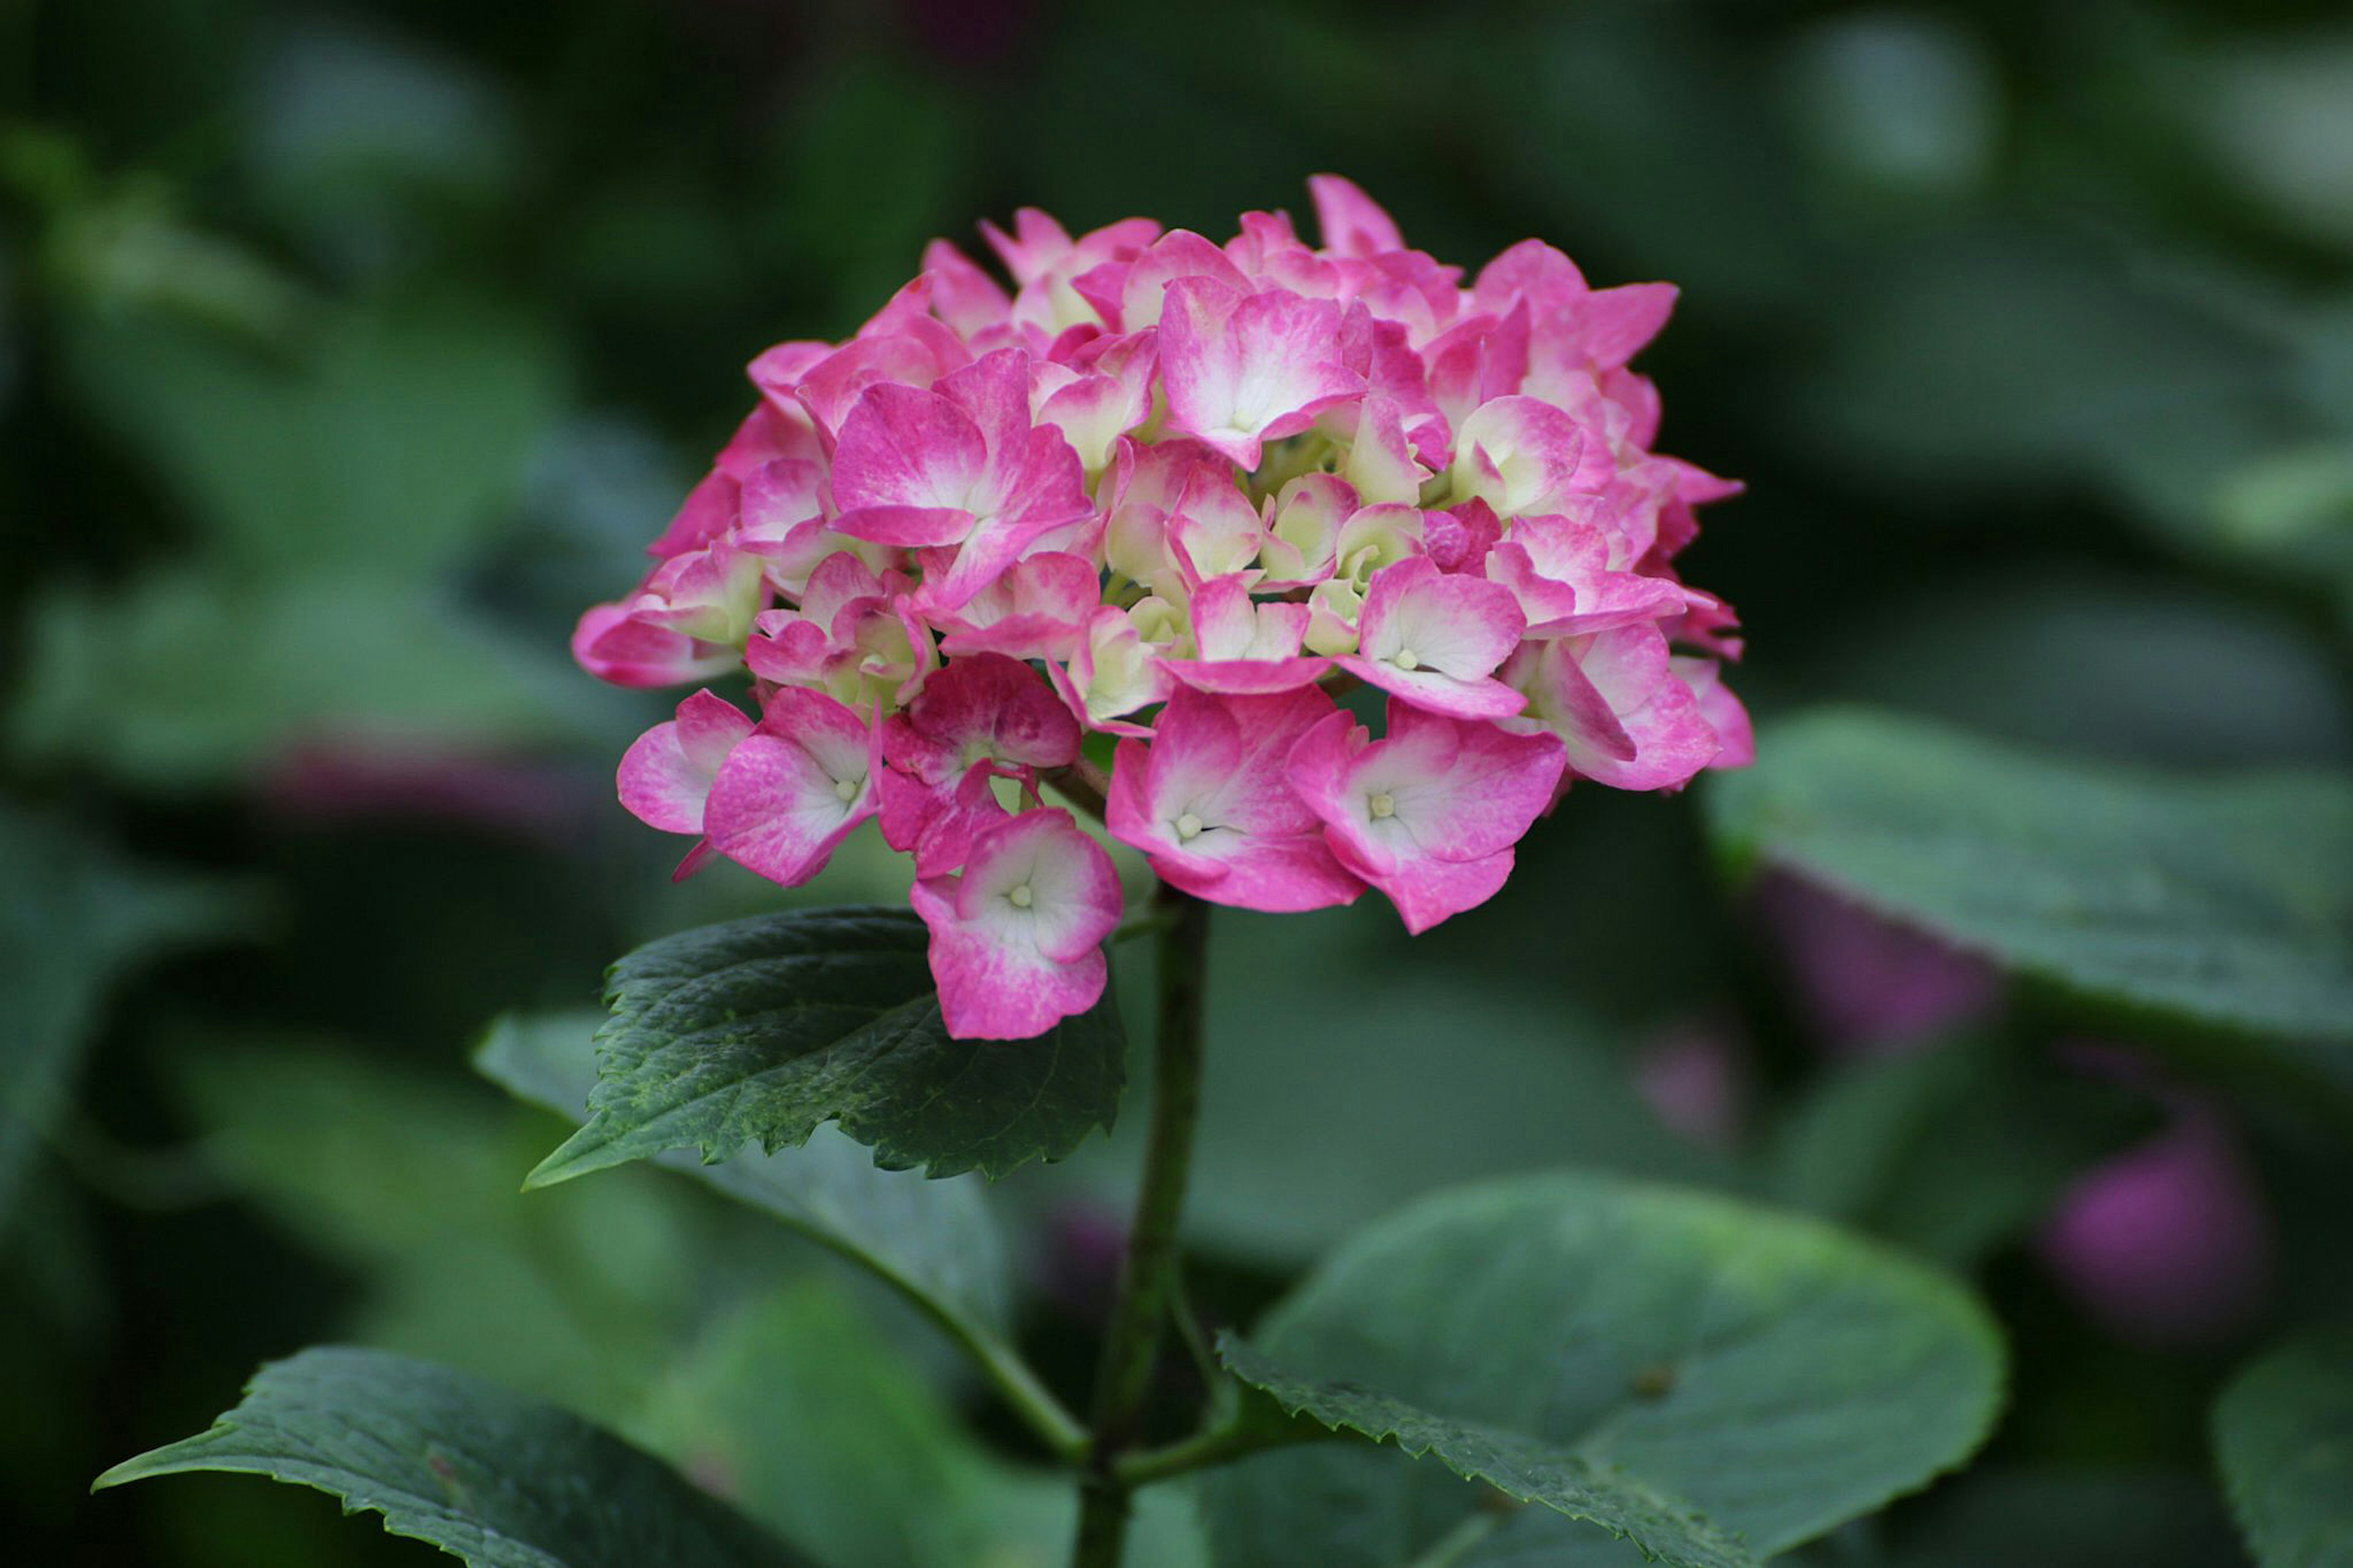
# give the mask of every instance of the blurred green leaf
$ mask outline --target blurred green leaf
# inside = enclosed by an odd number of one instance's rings
[[[379,1511],[388,1533],[427,1541],[478,1568],[783,1568],[804,1561],[657,1461],[559,1408],[445,1368],[382,1352],[330,1346],[262,1367],[239,1404],[207,1432],[124,1461],[98,1479],[99,1489],[162,1475],[209,1470],[255,1474],[329,1492],[350,1511]]]
[[[1887,915],[2076,992],[2218,1026],[2324,1042],[2306,1058],[2338,1078],[2353,1078],[2353,1064],[2339,1048],[2353,1036],[2353,779],[2332,773],[2253,773],[2218,778],[2177,777],[2045,759],[1894,715],[1829,710],[1767,730],[1755,770],[1718,780],[1708,802],[1719,845],[1732,859],[1788,867]]]
[[[1347,1242],[1270,1313],[1251,1340],[1293,1377],[1374,1389],[1443,1418],[1482,1425],[1622,1472],[1649,1489],[1683,1500],[1767,1556],[1870,1510],[1964,1458],[1983,1437],[2000,1398],[2003,1356],[1996,1328],[1972,1298],[1945,1277],[1818,1223],[1700,1194],[1589,1176],[1549,1175],[1449,1192],[1428,1198]],[[1461,1528],[1483,1504],[1442,1470],[1366,1449],[1321,1446],[1254,1458],[1212,1478],[1207,1498],[1219,1560],[1233,1568],[1299,1562],[1306,1542],[1319,1564],[1388,1568]],[[1633,1562],[1630,1547],[1533,1508],[1499,1521],[1493,1538],[1458,1561]]]
[[[66,340],[72,385],[190,509],[241,574],[303,577],[320,571],[393,584],[445,569],[488,540],[501,507],[520,493],[526,462],[559,412],[558,359],[544,330],[519,314],[479,301],[449,300],[346,310],[332,316],[295,363],[274,359],[196,328],[151,318],[85,321]]]
[[[2226,1388],[2213,1413],[2214,1441],[2221,1472],[2238,1520],[2263,1568],[2338,1568],[2353,1560],[2353,1330],[2337,1327],[2301,1338],[2257,1360]]]
[[[1463,1479],[1484,1483],[1514,1503],[1537,1503],[1569,1519],[1599,1526],[1636,1547],[1646,1560],[1662,1561],[1680,1568],[1752,1568],[1757,1560],[1743,1546],[1683,1504],[1612,1464],[1586,1457],[1567,1445],[1536,1440],[1508,1429],[1438,1415],[1357,1382],[1332,1384],[1299,1377],[1242,1340],[1222,1338],[1218,1352],[1228,1370],[1293,1415],[1397,1448],[1414,1458],[1433,1458]]]
[[[878,1168],[871,1152],[834,1128],[818,1127],[797,1151],[756,1156],[745,1152],[721,1164],[706,1164],[682,1148],[657,1156],[654,1163],[695,1177],[730,1196],[752,1205],[952,1314],[974,1332],[1001,1331],[1009,1318],[1012,1283],[1005,1238],[982,1189],[971,1182],[930,1180],[917,1173]],[[602,1017],[586,1013],[505,1018],[494,1025],[473,1058],[477,1070],[522,1099],[577,1122],[585,1120],[596,1079],[594,1037]]]
[[[2073,1176],[2155,1127],[2153,1111],[2117,1089],[2024,1060],[1995,1041],[1962,1039],[1835,1070],[1776,1131],[1768,1163],[1778,1200],[1873,1232],[1951,1268],[1967,1268],[2040,1219]]]
[[[2171,765],[2338,765],[2353,760],[2353,706],[2347,702],[2332,644],[2293,616],[2202,584],[2073,567],[2023,576],[2012,570],[1953,575],[1898,592],[1831,646],[1800,679],[1815,700],[1884,704],[2005,740],[2092,755]],[[1868,660],[1852,657],[1858,645],[1873,649]]]
[[[357,574],[248,583],[202,571],[168,569],[111,592],[58,584],[34,604],[26,680],[8,719],[11,742],[35,757],[99,766],[141,786],[174,790],[237,782],[294,745],[322,742],[504,752],[593,732],[596,694],[551,650],[525,646],[417,584]]]
[[[692,1224],[683,1191],[655,1183],[621,1182],[532,1199],[517,1192],[513,1173],[529,1156],[535,1130],[493,1097],[463,1080],[397,1068],[316,1039],[226,1048],[197,1038],[175,1047],[175,1064],[208,1152],[255,1203],[318,1253],[359,1271],[364,1289],[337,1331],[370,1344],[452,1364],[612,1421],[635,1407],[695,1315],[725,1300],[742,1261],[696,1264],[697,1251],[730,1247],[730,1239]]]
[[[834,1568],[1059,1568],[1067,1553],[1076,1512],[1073,1482],[1063,1473],[1011,1466],[980,1447],[925,1381],[880,1337],[855,1304],[832,1288],[813,1283],[789,1289],[720,1324],[683,1358],[629,1429],[632,1436]],[[1142,1568],[1201,1562],[1181,1488],[1146,1501],[1129,1561]]]
[[[499,94],[497,82],[466,59],[345,23],[298,16],[273,39],[253,78],[247,119],[252,184],[281,225],[302,237],[314,250],[347,268],[368,270],[415,258],[420,241],[442,220],[486,216],[512,196],[525,164],[512,101]]]
[[[1672,1133],[1640,1097],[1604,1023],[1561,995],[1557,973],[1467,976],[1398,954],[1392,911],[1366,902],[1354,909],[1281,917],[1219,910],[1212,926],[1208,1032],[1211,1052],[1185,1229],[1191,1242],[1236,1259],[1286,1268],[1310,1260],[1346,1234],[1435,1189],[1479,1178],[1571,1165],[1695,1184],[1733,1185],[1741,1176],[1730,1161]],[[1021,1194],[1124,1202],[1148,1128],[1135,1117],[1115,1133],[1110,1154],[1024,1175]],[[1122,963],[1145,961],[1141,943],[1122,952]],[[1140,967],[1134,994],[1151,994]]]
[[[64,822],[0,806],[0,993],[10,1000],[11,1025],[0,1040],[0,1234],[5,1234],[30,1160],[68,1102],[81,1058],[104,1012],[108,991],[135,966],[170,949],[245,933],[254,914],[247,897],[227,884],[135,867]]]
[[[945,1032],[926,960],[926,928],[907,910],[858,907],[754,917],[664,938],[618,960],[607,978],[612,1018],[597,1035],[599,1077],[587,1125],[533,1170],[527,1185],[541,1186],[677,1148],[698,1147],[706,1162],[724,1161],[755,1138],[766,1152],[805,1142],[820,1123],[834,1120],[888,1169],[921,1167],[935,1178],[977,1169],[995,1178],[1031,1160],[1060,1160],[1113,1118],[1124,1077],[1124,1037],[1112,996],[1030,1041],[957,1040]]]

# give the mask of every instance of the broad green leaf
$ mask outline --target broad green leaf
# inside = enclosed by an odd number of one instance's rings
[[[108,990],[124,973],[161,950],[244,931],[252,914],[240,895],[226,887],[132,866],[61,822],[0,809],[0,994],[9,998],[10,1026],[0,1037],[0,1231],[4,1233],[28,1162],[67,1103],[79,1060],[101,1016]]]
[[[156,469],[245,574],[301,575],[319,569],[410,580],[459,560],[521,486],[525,463],[558,410],[559,375],[549,338],[528,320],[480,302],[446,302],[343,311],[290,363],[268,359],[211,332],[151,318],[85,321],[68,339],[67,367],[77,388]]]
[[[2217,778],[2176,777],[2050,760],[1891,715],[1840,710],[1814,714],[1766,731],[1756,769],[1718,781],[1710,796],[1718,838],[1734,858],[1789,867],[1885,913],[2073,992],[2216,1026],[2343,1044],[2353,1042],[2353,777],[2326,773],[2268,773]],[[2339,1074],[2353,1065],[2331,1055]]]
[[[8,716],[11,741],[40,757],[97,765],[142,784],[175,788],[237,782],[299,743],[508,750],[588,734],[595,725],[593,696],[551,651],[522,644],[427,589],[397,580],[319,574],[257,584],[186,567],[167,570],[103,594],[78,584],[57,587],[34,604],[24,686]]]
[[[146,1453],[109,1469],[94,1485],[100,1489],[162,1475],[203,1471],[250,1473],[314,1488],[341,1499],[346,1511],[379,1511],[389,1533],[426,1541],[479,1568],[785,1568],[804,1560],[653,1458],[557,1407],[448,1369],[383,1352],[330,1346],[265,1366],[248,1387],[244,1400],[206,1433]]]
[[[1514,1502],[1540,1504],[1571,1519],[1596,1524],[1633,1543],[1645,1557],[1683,1568],[1751,1568],[1757,1560],[1739,1542],[1698,1516],[1691,1508],[1602,1461],[1504,1429],[1440,1415],[1359,1384],[1324,1383],[1297,1376],[1244,1342],[1229,1335],[1219,1345],[1222,1363],[1247,1384],[1270,1395],[1288,1413],[1394,1446],[1411,1458],[1433,1458],[1467,1480],[1485,1483]]]
[[[927,931],[910,910],[860,907],[754,917],[659,940],[619,960],[607,977],[612,1017],[597,1036],[599,1076],[588,1123],[531,1173],[534,1187],[678,1148],[697,1147],[707,1163],[722,1162],[755,1139],[767,1151],[805,1142],[819,1124],[833,1120],[888,1169],[921,1167],[935,1178],[977,1169],[995,1178],[1031,1160],[1066,1157],[1097,1127],[1110,1127],[1124,1079],[1124,1037],[1112,997],[1031,1041],[956,1040],[945,1032],[926,961]]]
[[[2310,1334],[2259,1358],[2226,1388],[2214,1411],[2214,1440],[2222,1474],[2239,1523],[2263,1568],[2341,1568],[2353,1562],[2353,1329],[2338,1328]]]
[[[1763,1558],[1877,1508],[1963,1459],[1983,1436],[1999,1401],[2003,1359],[1997,1330],[1971,1297],[1943,1275],[1817,1222],[1708,1195],[1588,1174],[1523,1177],[1432,1195],[1346,1242],[1269,1314],[1250,1342],[1289,1378],[1335,1385],[1585,1462],[1650,1496],[1679,1500]],[[1391,1568],[1494,1511],[1495,1494],[1377,1450],[1325,1445],[1258,1457],[1213,1478],[1208,1493],[1218,1561],[1232,1568],[1314,1560],[1331,1568]],[[1546,1509],[1505,1510],[1460,1563],[1630,1563],[1635,1550]]]
[[[880,1169],[868,1152],[835,1130],[820,1127],[801,1149],[763,1155],[745,1153],[719,1165],[705,1164],[682,1149],[658,1155],[655,1163],[695,1176],[891,1279],[898,1287],[954,1312],[976,1330],[1001,1330],[1008,1317],[1012,1287],[1009,1259],[1002,1232],[983,1191],[971,1182],[927,1180],[917,1173]],[[582,1013],[503,1018],[494,1025],[473,1058],[478,1070],[519,1097],[577,1122],[586,1118],[596,1079],[593,1038],[600,1017]]]
[[[2062,1070],[2048,1059],[2030,1060],[1996,1040],[1962,1038],[1935,1044],[1893,1058],[1836,1068],[1776,1131],[1767,1155],[1771,1189],[1777,1200],[1871,1232],[1950,1267],[1966,1268],[2042,1217],[2070,1177],[2153,1129],[2157,1119],[2146,1100]]]

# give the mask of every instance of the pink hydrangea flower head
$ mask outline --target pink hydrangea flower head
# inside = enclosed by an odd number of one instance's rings
[[[1078,236],[1035,208],[983,230],[994,265],[935,241],[914,277],[843,342],[780,342],[749,363],[756,404],[652,545],[653,566],[633,595],[588,611],[574,637],[580,663],[619,685],[733,684],[695,695],[629,751],[620,783],[628,809],[661,827],[786,885],[808,879],[866,816],[913,861],[949,1027],[987,1037],[1033,1035],[1101,994],[1108,868],[1058,801],[1093,810],[1168,883],[1203,899],[1266,911],[1317,909],[1379,888],[1417,931],[1488,899],[1510,872],[1515,842],[1576,778],[1619,789],[1671,789],[1755,753],[1746,715],[1724,677],[1742,648],[1734,612],[1680,573],[1701,509],[1738,488],[1656,448],[1662,403],[1628,361],[1666,322],[1675,294],[1663,283],[1596,289],[1560,251],[1529,240],[1471,274],[1407,245],[1400,224],[1353,183],[1327,174],[1312,179],[1313,237],[1282,213],[1246,213],[1228,239],[1130,218]],[[1387,695],[1386,717],[1361,726],[1334,699],[1361,682]],[[1117,737],[1109,778],[1082,751],[1089,733]]]

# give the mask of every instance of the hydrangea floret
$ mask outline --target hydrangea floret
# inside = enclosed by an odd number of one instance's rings
[[[590,672],[631,688],[746,679],[756,718],[706,688],[631,747],[619,770],[621,801],[651,826],[692,837],[681,877],[718,855],[788,888],[808,880],[866,817],[912,861],[946,1026],[962,1037],[1028,1038],[1098,1001],[1123,896],[1108,853],[1048,791],[1091,814],[1172,886],[1208,902],[1281,912],[1345,904],[1377,889],[1416,932],[1492,898],[1510,875],[1516,841],[1577,781],[1663,791],[1753,757],[1747,716],[1719,674],[1740,647],[1730,608],[1676,574],[1699,507],[1739,487],[1652,448],[1662,409],[1654,386],[1627,363],[1666,321],[1675,291],[1662,283],[1594,289],[1565,254],[1534,239],[1507,249],[1472,278],[1405,244],[1392,218],[1345,179],[1310,181],[1322,246],[1310,247],[1283,214],[1248,213],[1227,243],[1132,218],[1074,238],[1040,211],[985,231],[1011,287],[943,241],[929,247],[921,272],[848,342],[783,342],[748,366],[760,400],[650,551],[657,563],[633,594],[584,616],[573,648]]]

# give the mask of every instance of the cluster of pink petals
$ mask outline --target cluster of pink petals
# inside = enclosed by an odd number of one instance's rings
[[[715,853],[788,887],[807,880],[867,816],[913,862],[946,1024],[958,1036],[1028,1038],[1097,1000],[1122,894],[1105,850],[1042,791],[1092,804],[1166,881],[1208,900],[1265,911],[1326,908],[1378,889],[1416,932],[1492,897],[1510,873],[1515,843],[1576,779],[1654,791],[1751,758],[1747,718],[1718,674],[1739,647],[1729,607],[1679,580],[1672,561],[1696,533],[1694,509],[1738,487],[1651,449],[1661,405],[1627,362],[1667,320],[1671,286],[1593,289],[1561,252],[1528,240],[1471,279],[1404,244],[1392,219],[1344,179],[1311,181],[1323,246],[1312,248],[1282,214],[1250,213],[1227,244],[1133,218],[1075,238],[1038,211],[987,234],[1013,286],[937,242],[918,276],[847,343],[784,342],[748,367],[761,400],[651,550],[658,563],[632,595],[584,616],[574,651],[592,673],[628,687],[700,682],[747,671],[759,719],[704,689],[631,748],[619,771],[622,801],[649,824],[695,837],[681,873]],[[1108,780],[1083,751],[1090,734],[1117,738]],[[1342,709],[1335,696],[1363,686],[1379,696]]]

